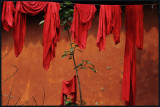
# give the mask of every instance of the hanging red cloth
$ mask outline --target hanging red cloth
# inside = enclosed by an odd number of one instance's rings
[[[55,49],[57,41],[60,39],[60,22],[59,13],[60,7],[59,3],[51,2],[32,1],[17,1],[16,6],[15,14],[14,19],[14,28],[13,32],[14,42],[14,46],[16,57],[20,54],[23,48],[24,41],[25,37],[26,27],[26,14],[35,15],[36,15],[42,11],[45,11],[45,15],[43,33],[43,65],[45,69],[48,69],[51,61],[55,55]],[[3,25],[6,30],[10,30],[8,29],[13,26],[12,23],[13,13],[11,8],[13,8],[13,1],[9,2],[4,2],[2,16],[2,22],[4,23]],[[11,27],[8,27],[9,26]]]
[[[86,47],[86,43],[87,39],[88,31],[91,27],[91,24],[94,17],[94,15],[96,11],[95,5],[89,4],[75,4],[74,7],[74,12],[73,21],[70,29],[70,33],[72,30],[72,38],[73,38],[75,43],[82,49],[84,49]]]
[[[15,11],[15,10],[14,6],[13,1],[4,1],[2,11],[2,17],[1,15],[2,20],[1,18],[3,27],[6,31],[9,31],[12,27],[13,29],[13,19],[14,21],[13,15]]]
[[[134,105],[135,103],[136,85],[136,59],[135,46],[139,49],[141,50],[143,47],[143,12],[143,6],[141,5],[127,5],[126,7],[125,14],[125,18],[126,36],[125,50],[124,63],[123,79],[122,92],[122,100],[124,100],[126,101],[126,105]]]
[[[61,104],[59,105],[64,106],[64,95],[71,95],[72,97],[72,99],[73,105],[76,101],[77,97],[77,93],[76,80],[76,74],[72,79],[72,80],[67,81],[63,81],[62,86],[61,99]]]
[[[97,45],[99,48],[99,50],[105,50],[105,35],[107,35],[111,33],[113,33],[115,44],[118,44],[120,42],[120,38],[121,22],[121,9],[120,5],[100,5],[99,21],[98,31],[97,38]]]
[[[60,5],[59,3],[51,2],[49,2],[48,5],[47,10],[45,14],[44,24],[43,33],[43,65],[45,69],[48,69],[50,64],[50,62],[53,58],[54,56],[55,58],[55,48],[57,45],[57,41],[60,40],[60,19],[59,15]]]

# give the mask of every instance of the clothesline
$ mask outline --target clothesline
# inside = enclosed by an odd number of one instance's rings
[[[145,6],[154,5],[158,5],[158,3],[153,3],[155,4],[139,4]],[[98,6],[101,5],[111,5],[109,4],[93,4]],[[69,3],[72,4],[78,4],[76,3]],[[65,3],[59,3],[62,4],[67,4]],[[122,6],[127,6],[125,5],[119,5]],[[118,4],[117,3],[117,5],[118,5]]]
[[[152,5],[153,6],[158,5],[159,1],[158,3],[150,4],[138,4],[140,5],[147,6]],[[98,6],[101,5],[111,5],[109,4],[93,4]],[[73,4],[73,5],[78,3],[71,3],[69,4]],[[59,2],[61,4],[65,4],[67,3],[63,3]],[[125,5],[119,5],[122,6],[127,6]],[[83,3],[82,2],[82,4],[83,4]],[[86,4],[86,3],[85,2],[85,4]],[[92,4],[92,3],[91,2],[91,4]],[[117,3],[117,5],[118,5],[118,4]]]

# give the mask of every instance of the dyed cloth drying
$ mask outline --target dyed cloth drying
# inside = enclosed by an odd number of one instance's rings
[[[76,80],[76,74],[72,79],[72,80],[67,81],[63,81],[62,86],[61,99],[61,104],[59,104],[63,106],[64,104],[64,95],[71,95],[72,97],[72,99],[73,105],[76,101],[77,97],[77,93]]]
[[[13,15],[15,11],[15,10],[14,6],[13,1],[6,1],[3,3],[2,14],[2,18],[1,16],[2,20],[1,18],[3,27],[6,31],[9,31],[12,27],[13,29],[13,18],[14,20]]]
[[[96,11],[95,5],[87,4],[75,4],[74,6],[74,10],[73,21],[71,27],[70,32],[72,32],[72,38],[73,38],[75,43],[82,49],[84,49],[86,47],[86,43],[87,39],[88,31],[91,27],[92,20],[94,17],[94,15]]]
[[[121,9],[120,5],[100,5],[99,21],[98,31],[97,38],[97,45],[99,48],[99,50],[105,50],[105,35],[107,35],[111,33],[113,33],[115,44],[118,44],[120,42],[120,38],[121,22]]]
[[[124,100],[126,101],[126,105],[134,105],[135,103],[136,85],[136,60],[135,45],[139,50],[143,49],[143,14],[143,6],[141,5],[127,5],[126,7],[125,14],[125,18],[126,36],[125,50],[124,61],[124,65],[123,78],[122,95],[122,100]]]
[[[51,2],[32,1],[17,1],[16,6],[16,10],[14,18],[14,28],[13,32],[14,42],[14,46],[16,57],[21,53],[23,46],[25,37],[26,27],[26,14],[35,15],[36,15],[42,11],[46,12],[45,13],[44,23],[43,34],[43,65],[45,69],[48,69],[51,61],[55,55],[55,49],[57,41],[60,39],[60,22],[59,13],[60,7],[59,3]],[[3,11],[2,13],[2,17],[7,17],[5,16],[9,14],[11,16],[6,16],[8,17],[12,17],[13,14],[11,14],[11,10],[12,12],[11,8],[9,11]],[[9,2],[3,2],[7,4],[3,6],[3,8],[10,7],[13,5]],[[7,20],[7,22],[10,25],[11,22]]]

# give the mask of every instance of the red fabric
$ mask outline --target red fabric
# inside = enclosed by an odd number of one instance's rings
[[[64,95],[71,95],[72,97],[72,102],[75,103],[77,98],[77,93],[76,80],[76,74],[72,79],[72,80],[67,81],[63,81],[62,86],[61,99],[61,104],[59,104],[63,106],[64,104]]]
[[[51,2],[49,2],[48,5],[47,10],[45,16],[44,22],[43,35],[43,65],[45,69],[48,69],[50,64],[50,62],[53,58],[54,56],[55,58],[55,48],[57,44],[57,42],[60,38],[60,19],[59,15],[60,5],[59,3]]]
[[[100,5],[99,21],[98,31],[97,38],[97,45],[99,48],[99,50],[105,50],[105,37],[106,33],[108,36],[108,34],[113,33],[115,44],[118,44],[120,42],[120,38],[121,22],[121,9],[120,5]]]
[[[124,65],[123,77],[122,94],[122,100],[124,100],[126,101],[126,105],[134,105],[135,103],[136,85],[136,61],[135,44],[138,49],[142,49],[143,47],[143,6],[141,5],[127,5],[126,8],[125,15],[126,33],[126,39],[125,48]]]
[[[2,18],[1,16],[2,20],[1,18],[3,27],[6,31],[9,31],[12,27],[13,29],[13,22],[14,18],[13,20],[13,15],[15,11],[15,10],[14,6],[13,1],[4,1],[2,11]]]
[[[13,34],[14,40],[14,46],[16,57],[20,54],[23,48],[24,41],[25,37],[26,27],[26,14],[35,15],[42,11],[45,11],[45,15],[43,33],[43,65],[45,69],[48,69],[51,61],[55,55],[55,49],[57,41],[60,37],[60,22],[59,13],[60,7],[59,3],[51,2],[32,1],[17,1],[16,6],[16,10],[14,18],[14,30]],[[3,26],[5,27],[3,28],[8,28],[5,23],[9,23],[7,24],[12,27],[11,21],[9,19],[10,16],[12,20],[12,9],[9,9],[13,7],[13,2],[4,2],[2,16],[3,16],[2,19],[6,19],[2,22],[5,22]]]
[[[73,38],[75,43],[82,49],[84,49],[86,47],[86,43],[87,39],[88,31],[91,27],[91,23],[93,18],[94,18],[94,15],[96,11],[95,5],[87,4],[75,4],[74,7],[74,12],[73,21],[71,26],[70,33],[72,30],[72,38]]]

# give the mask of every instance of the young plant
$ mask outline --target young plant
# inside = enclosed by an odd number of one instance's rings
[[[79,101],[81,106],[86,104],[87,103],[82,100],[82,96],[80,82],[78,74],[78,71],[82,69],[90,69],[95,72],[98,72],[95,70],[95,66],[90,62],[88,61],[90,60],[82,60],[82,62],[80,64],[76,65],[76,63],[74,53],[76,50],[80,52],[82,52],[79,48],[78,50],[78,45],[72,42],[71,43],[71,38],[69,32],[69,31],[73,18],[74,4],[73,6],[72,2],[68,1],[64,1],[64,3],[61,3],[60,6],[61,6],[59,14],[60,15],[61,25],[63,25],[65,31],[67,31],[69,37],[70,43],[69,45],[72,47],[68,50],[64,51],[64,55],[63,53],[62,58],[67,57],[69,58],[67,59],[72,59],[75,67],[73,68],[75,69],[78,82],[79,88],[80,97],[80,101]],[[70,101],[65,101],[65,105],[79,105],[77,104],[78,103],[74,104]],[[44,22],[44,20],[43,20],[38,24],[43,24]]]

